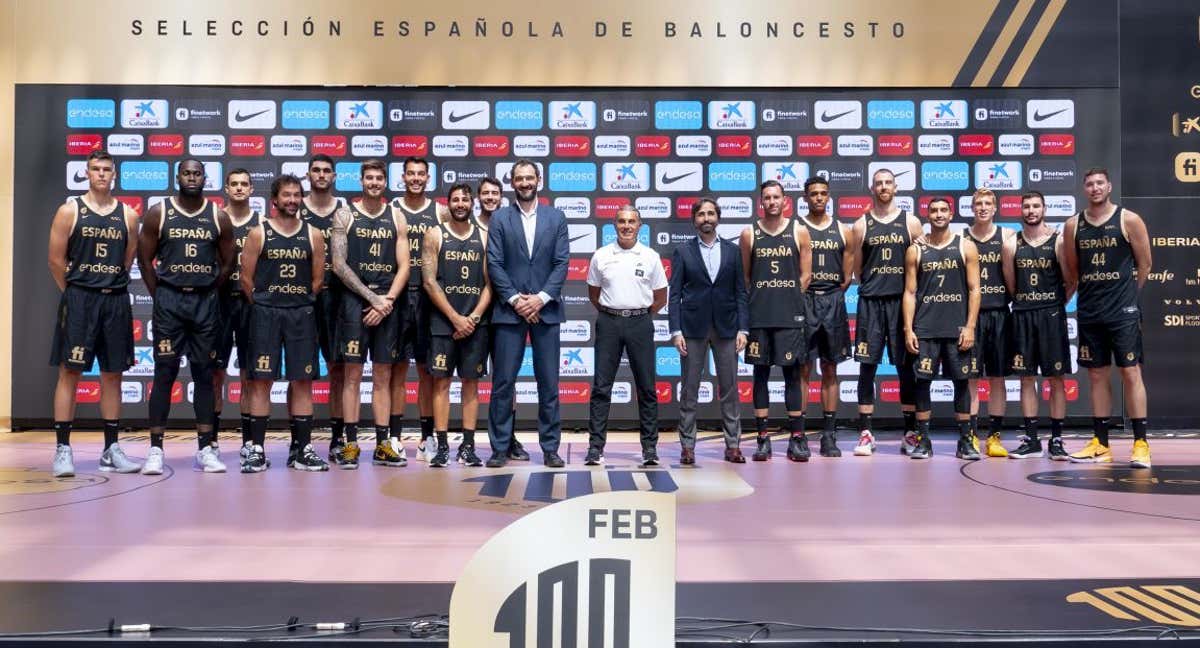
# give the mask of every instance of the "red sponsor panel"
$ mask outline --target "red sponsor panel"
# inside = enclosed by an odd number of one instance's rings
[[[671,137],[664,135],[644,135],[635,137],[635,154],[639,157],[664,157],[672,154]]]
[[[1039,154],[1044,155],[1075,155],[1075,139],[1074,135],[1068,134],[1041,134],[1038,139],[1038,146]]]
[[[177,381],[172,384],[170,403],[180,403],[183,399],[183,384]],[[153,382],[148,382],[146,385],[146,398],[148,402],[153,390]]]
[[[323,154],[333,157],[345,156],[347,151],[347,141],[345,136],[337,135],[315,135],[310,138],[310,148],[313,154]],[[396,139],[408,139],[419,140],[423,142],[419,152],[412,155],[427,155],[427,145],[425,136],[397,136],[393,141],[393,155],[410,155],[396,152]]]
[[[239,382],[227,383],[227,400],[232,403],[240,403],[242,392],[242,384]],[[147,389],[148,392],[149,387]]]
[[[224,208],[225,204],[225,198],[222,196],[205,196],[211,203],[215,204],[218,209]]]
[[[405,386],[406,394],[406,403],[410,404],[414,404],[418,403],[418,390],[419,382],[406,382]]]
[[[798,157],[811,156],[829,156],[833,154],[833,141],[831,136],[825,135],[799,135],[796,139],[796,153]]]
[[[397,135],[392,137],[391,142],[392,156],[424,156],[428,154],[428,139],[426,136],[414,135]],[[342,138],[342,146],[344,151],[344,137]],[[314,136],[314,149],[315,147],[315,138]]]
[[[812,402],[821,402],[821,381],[810,381],[808,384],[808,400]]]
[[[973,156],[995,155],[995,141],[992,135],[982,134],[965,134],[959,136],[958,143],[958,155]]]
[[[266,154],[266,142],[264,136],[256,135],[231,135],[229,142],[229,153],[233,156],[262,156]],[[314,147],[314,153],[318,152]],[[344,137],[343,139],[343,149],[344,147]]]
[[[81,403],[98,403],[100,400],[100,383],[97,381],[79,381],[76,385],[76,402]]]
[[[747,157],[751,155],[752,151],[752,143],[750,135],[724,135],[716,137],[716,154],[721,157]]]
[[[149,136],[147,144],[147,152],[149,155],[166,156],[173,156],[182,155],[184,150],[184,140],[182,135],[172,134],[158,134]]]
[[[550,206],[550,198],[542,196],[538,196],[537,200],[539,205]]]
[[[627,197],[596,197],[593,212],[597,218],[611,219],[615,217],[621,207],[631,204]]]
[[[792,197],[785,195],[782,216],[786,218],[792,216],[794,213],[794,201]],[[764,217],[764,211],[760,201],[756,207],[756,213],[759,218]]]
[[[589,259],[583,258],[570,258],[568,264],[567,280],[586,281],[590,263]]]
[[[680,197],[676,199],[676,214],[678,218],[690,219],[692,216],[692,211],[699,198],[691,196],[687,196],[685,197]]]
[[[740,403],[753,403],[753,382],[739,381],[737,385],[739,400]]]
[[[656,381],[655,392],[656,392],[657,402],[660,404],[670,403],[672,401],[673,393],[673,388],[671,383],[666,381]]]
[[[490,403],[490,399],[492,391],[492,382],[480,382],[478,385],[478,403]]]
[[[856,324],[856,318],[852,317],[848,319],[849,332],[849,336],[851,340],[855,340]]]
[[[1080,395],[1079,384],[1076,379],[1064,378],[1064,388],[1065,396],[1067,401],[1077,401]],[[1042,381],[1041,392],[1042,401],[1050,401],[1050,381]]]
[[[559,390],[560,402],[571,404],[581,404],[590,402],[590,393],[591,387],[590,383],[584,382],[562,382],[559,386]]]
[[[66,151],[68,155],[78,155],[85,156],[96,150],[103,148],[103,138],[97,134],[68,134],[66,141]]]
[[[473,151],[476,156],[489,157],[509,156],[510,152],[510,146],[508,137],[501,135],[482,135],[474,138],[473,143]]]
[[[116,196],[117,200],[128,206],[130,208],[134,210],[139,217],[142,216],[144,208],[144,201],[142,197],[136,196]]]
[[[664,269],[664,274],[669,281],[672,273],[672,263],[670,259],[665,257],[660,257],[661,263]]]
[[[982,379],[978,381],[977,388],[978,400],[981,402],[988,402],[990,399],[990,385],[987,380]]]
[[[899,402],[899,382],[895,380],[885,380],[880,383],[879,388],[880,400],[884,402]]]
[[[554,138],[554,148],[556,156],[567,157],[581,157],[588,156],[591,152],[591,141],[588,136],[576,135],[562,135]]]
[[[999,213],[1001,217],[1019,217],[1021,214],[1021,200],[1019,196],[1000,196]]]
[[[918,198],[918,214],[921,216],[928,216],[928,209],[930,202],[936,199],[943,199],[949,201],[952,211],[955,209],[956,202],[954,198],[950,196],[942,196],[932,195],[930,196],[922,196]]]
[[[144,325],[141,319],[132,319],[132,330],[133,338],[135,342],[142,340],[144,335]]]
[[[863,215],[871,207],[872,199],[867,196],[845,196],[837,198],[836,209],[836,213],[840,218],[849,219],[855,219]]]
[[[877,139],[877,151],[879,156],[909,156],[913,155],[913,138],[909,135],[880,135]]]
[[[315,403],[319,403],[324,404],[329,402],[330,396],[330,385],[328,381],[314,381],[312,384],[312,401]]]

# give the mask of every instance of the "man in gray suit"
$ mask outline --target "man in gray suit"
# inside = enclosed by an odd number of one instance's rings
[[[695,464],[694,448],[696,436],[695,416],[700,376],[711,346],[715,362],[726,447],[724,459],[733,463],[746,462],[739,447],[741,429],[739,394],[736,386],[737,354],[745,348],[749,324],[746,289],[740,251],[737,245],[719,238],[715,230],[720,217],[720,207],[713,198],[701,198],[693,208],[693,223],[698,232],[698,237],[677,247],[673,253],[669,289],[669,324],[673,343],[681,357],[683,380],[680,397],[680,415],[679,434],[682,447],[681,464]]]

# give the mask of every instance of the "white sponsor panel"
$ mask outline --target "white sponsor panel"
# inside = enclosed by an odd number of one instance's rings
[[[839,397],[841,402],[846,403],[857,403],[857,381],[841,381],[839,384]]]
[[[635,201],[635,207],[639,212],[643,220],[650,219],[665,219],[671,217],[672,206],[671,199],[666,197],[638,197]]]
[[[953,402],[953,385],[951,381],[938,379],[931,382],[930,395],[932,402]]]
[[[751,218],[754,214],[754,200],[748,197],[723,197],[718,197],[717,202],[721,210],[722,218]]]
[[[789,135],[759,135],[756,139],[756,151],[758,156],[766,157],[789,156],[793,154],[793,138]]]
[[[548,136],[542,135],[519,135],[513,137],[512,144],[512,150],[515,157],[544,157],[549,155],[550,151],[550,141]]]
[[[730,241],[736,244],[741,234],[747,227],[745,224],[736,224],[718,223],[716,230],[717,235],[722,239]],[[690,239],[694,235],[694,232],[689,232],[686,238]]]
[[[277,116],[276,102],[269,100],[231,100],[228,105],[227,120],[228,127],[232,129],[260,129],[271,130],[276,128]]]
[[[929,157],[941,157],[953,155],[955,149],[953,136],[942,134],[924,134],[919,136],[917,146],[919,155]]]
[[[671,339],[669,328],[669,322],[666,320],[653,320],[654,330],[653,338],[655,342],[669,342]]]
[[[798,192],[803,190],[803,183],[809,176],[809,163],[793,160],[788,161],[766,162],[762,163],[761,172],[761,181],[774,180],[780,182],[786,192]]]
[[[87,176],[87,165],[86,161],[73,160],[67,162],[65,178],[66,187],[71,190],[76,190],[89,191],[90,185]]]
[[[646,191],[650,189],[651,172],[649,163],[625,163],[615,162],[602,164],[603,191]]]
[[[1068,337],[1071,339],[1078,339],[1078,326],[1077,319],[1073,317],[1067,318]]]
[[[514,385],[515,399],[518,404],[535,404],[539,402],[536,382],[516,382]]]
[[[769,381],[768,383],[769,403],[785,403],[785,383],[782,381]]]
[[[107,136],[106,143],[106,149],[112,156],[139,156],[144,154],[145,148],[143,135],[137,134],[125,134],[115,133]]]
[[[594,101],[574,100],[567,101],[551,101],[549,105],[549,129],[554,130],[590,130],[596,127],[596,107]]]
[[[593,143],[593,148],[594,154],[598,157],[624,157],[630,155],[632,150],[631,141],[628,136],[621,135],[617,136],[611,135],[596,136]]]
[[[874,153],[874,142],[872,136],[855,134],[856,135],[838,135],[836,142],[838,156],[851,157],[869,156]]]
[[[512,192],[513,188],[511,184],[511,170],[514,162],[500,162],[495,165],[494,177],[501,180],[504,191]],[[535,161],[535,165],[538,170],[538,191],[543,191],[545,184],[545,171],[543,163]]]
[[[490,109],[487,101],[442,101],[441,120],[442,128],[448,130],[480,130],[490,128]]]
[[[660,191],[701,191],[703,187],[703,167],[701,163],[695,162],[665,162],[655,164],[655,190]]]
[[[912,196],[896,196],[893,200],[894,204],[900,209],[912,214],[916,214],[916,202]]]
[[[351,152],[353,156],[362,157],[381,157],[386,156],[389,152],[389,145],[387,137],[382,135],[355,135],[351,141]]]
[[[715,388],[713,383],[709,381],[702,381],[698,383],[697,399],[697,403],[702,404],[712,403],[715,398]],[[683,383],[678,381],[675,385],[675,399],[677,402],[682,400],[681,396]]]
[[[595,251],[597,246],[597,235],[596,226],[589,224],[568,224],[569,246],[570,253],[575,254],[591,253]]]
[[[610,399],[612,403],[624,404],[631,403],[633,399],[633,392],[631,383],[626,381],[619,381],[613,383]]]
[[[1035,149],[1035,145],[1033,136],[1028,134],[1003,134],[999,136],[997,149],[1000,155],[1007,156],[1028,156],[1033,154]]]
[[[835,100],[833,101],[816,101],[814,107],[814,124],[817,129],[862,129],[862,120],[863,114],[862,103],[858,101]]]
[[[975,185],[977,189],[990,189],[996,191],[1019,191],[1022,187],[1023,176],[1022,163],[1014,161],[1008,161],[990,160],[988,161],[979,161],[974,164]]]
[[[129,129],[137,128],[142,129],[163,129],[168,126],[170,117],[168,102],[162,99],[127,99],[121,101],[121,127]]]
[[[143,399],[143,394],[144,388],[142,382],[130,381],[123,381],[121,384],[121,403],[140,403]]]
[[[272,383],[270,390],[270,402],[273,404],[285,404],[287,401],[288,381],[278,381]]]
[[[588,218],[591,214],[591,206],[590,199],[586,197],[556,197],[554,201],[554,206],[563,211],[566,217],[570,219],[577,218]]]
[[[301,135],[273,135],[270,139],[270,150],[272,156],[281,157],[297,157],[304,156],[307,152],[307,145],[306,138]]]
[[[188,142],[189,155],[200,156],[215,156],[224,155],[226,151],[226,140],[224,135],[216,134],[196,134],[189,136]]]
[[[459,135],[438,135],[433,137],[432,144],[432,151],[434,156],[441,157],[464,157],[468,155],[470,151],[469,141],[467,136]]]
[[[336,120],[334,127],[340,130],[377,130],[382,128],[384,120],[383,106],[381,101],[357,100],[344,100],[335,102],[335,110]]]
[[[972,206],[973,200],[973,196],[969,195],[959,196],[958,203],[958,215],[961,217],[973,217],[973,212]]]
[[[720,100],[708,102],[708,125],[710,129],[719,130],[743,130],[752,129],[756,126],[757,112],[755,102],[748,100]]]
[[[675,140],[675,151],[677,156],[682,157],[706,157],[712,155],[712,140],[710,136],[706,135],[678,135]]]
[[[1028,101],[1026,113],[1027,127],[1032,128],[1042,129],[1053,128],[1073,128],[1075,124],[1074,113],[1074,101],[1069,99],[1033,99]]]
[[[964,129],[968,126],[969,116],[967,102],[962,100],[935,99],[922,101],[920,105],[922,128],[951,129]]]
[[[1077,212],[1075,197],[1070,195],[1047,195],[1045,198],[1045,216],[1050,217],[1069,217]]]
[[[591,376],[594,372],[594,347],[562,347],[560,353],[559,376]]]
[[[590,321],[586,320],[567,320],[560,325],[560,341],[565,342],[586,342],[591,339],[592,325]]]

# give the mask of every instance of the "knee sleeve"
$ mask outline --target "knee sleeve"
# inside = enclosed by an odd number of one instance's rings
[[[971,392],[968,379],[957,379],[952,381],[954,390],[954,411],[959,414],[969,414],[970,410],[971,396]]]
[[[897,367],[899,387],[899,397],[901,405],[911,405],[919,401],[916,401],[917,395],[915,391],[917,379],[911,362],[903,361]],[[928,386],[925,393],[928,398]]]
[[[164,427],[170,409],[171,391],[179,371],[179,364],[177,360],[173,362],[156,364],[153,383],[148,405],[148,414],[151,427]],[[211,373],[208,380],[210,395],[211,393]],[[211,416],[212,409],[210,400],[210,407],[208,416]]]
[[[914,382],[915,407],[918,412],[925,412],[930,411],[932,406],[931,397],[931,380],[917,378]]]
[[[193,364],[191,368],[194,387],[193,404],[197,422],[209,421],[214,410],[215,402],[212,375],[212,366],[208,364]]]
[[[857,396],[859,405],[874,405],[875,401],[875,378],[877,369],[877,365],[864,363],[860,365],[860,371],[858,379]]]
[[[805,387],[802,379],[801,364],[781,367],[785,383],[785,406],[788,412],[804,411],[806,405],[805,398]]]
[[[770,365],[755,365],[753,377],[753,405],[755,409],[767,409],[770,403],[768,381],[769,383]]]

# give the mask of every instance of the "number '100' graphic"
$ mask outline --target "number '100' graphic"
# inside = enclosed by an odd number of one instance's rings
[[[561,633],[560,646],[570,648],[578,647],[578,596],[581,561],[573,561],[540,572],[537,581],[537,603],[534,623],[537,648],[551,648],[555,632]],[[630,577],[631,561],[618,559],[591,559],[586,570],[589,596],[589,622],[587,630],[587,648],[601,648],[605,646],[606,620],[606,577],[611,576],[613,581],[612,648],[630,648]],[[516,588],[504,601],[497,613],[493,628],[495,632],[509,634],[508,648],[525,648],[528,629],[526,614],[527,582]],[[561,585],[561,628],[554,628],[554,585]]]

